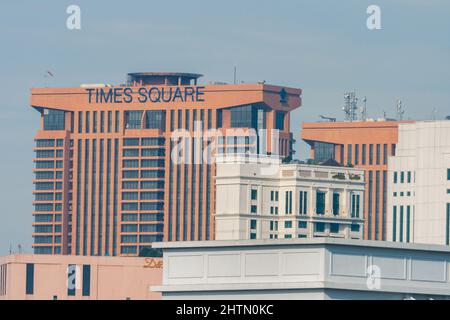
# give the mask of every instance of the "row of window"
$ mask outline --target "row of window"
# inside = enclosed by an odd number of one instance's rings
[[[54,243],[59,244],[61,243],[62,237],[58,235],[59,236],[34,236],[34,243],[37,244],[50,244]]]
[[[164,198],[164,194],[163,192],[151,191],[148,191],[144,192],[140,192],[140,200],[163,200]],[[122,200],[139,200],[139,193],[137,192],[122,192]]]
[[[56,193],[35,193],[35,201],[52,201],[56,200],[57,201],[61,201],[62,199],[62,193],[60,192]]]
[[[122,182],[122,188],[126,190],[135,189],[163,189],[164,187],[164,181],[126,181]]]
[[[63,168],[63,161],[61,160],[55,160],[57,161],[49,160],[41,161],[43,160],[39,161],[35,161],[35,165],[36,169],[40,169]]]
[[[40,158],[38,159],[45,158],[54,158],[56,154],[56,158],[62,158],[64,153],[64,151],[62,150],[56,150],[56,153],[55,150],[36,150],[36,158]]]
[[[367,165],[365,164],[374,165],[372,164],[381,165],[379,164],[387,165],[388,155],[395,156],[396,145],[394,144],[391,145],[391,153],[388,152],[388,144],[369,144],[367,148],[367,144],[357,144],[353,145],[348,143],[347,148],[347,163],[357,165]],[[367,149],[368,149],[368,160],[367,157]],[[340,156],[343,157],[343,151]],[[341,163],[343,163],[343,159],[341,159]],[[360,145],[361,147],[361,153],[360,150]],[[383,148],[383,151],[380,149]]]
[[[139,209],[142,211],[163,210],[164,206],[165,205],[161,202],[143,202],[137,203],[132,202],[134,203],[122,203],[122,210],[125,211],[136,211]]]
[[[401,183],[412,183],[413,177],[412,179],[413,173],[410,171],[406,171],[408,172],[403,171],[399,172],[395,171],[393,175],[393,180],[394,184]],[[399,178],[400,176],[400,180]]]
[[[164,145],[164,138],[154,137],[152,138],[124,138],[123,141],[123,146],[160,146]]]
[[[148,167],[164,167],[164,160],[152,159],[142,159],[140,162],[140,166],[145,168]],[[123,160],[123,168],[138,168],[139,166],[139,160]]]
[[[55,182],[57,183],[51,182],[35,182],[35,190],[54,190],[54,189],[58,190],[62,190],[62,182]]]
[[[148,148],[138,149],[134,148],[136,149],[123,149],[123,157],[139,157],[140,154],[143,157],[161,156],[165,156],[165,149],[160,149],[154,148],[150,149]]]
[[[140,177],[141,178],[164,178],[164,171],[160,170],[140,170],[140,174],[139,175],[139,170],[124,170],[122,173],[122,177],[125,179],[135,179]]]
[[[35,174],[35,179],[38,180],[50,180],[55,178],[58,179],[62,179],[63,177],[63,172],[61,171],[55,171],[57,172],[51,171],[36,171]]]
[[[139,213],[141,214],[133,213],[122,213],[121,217],[122,222],[127,222],[148,221],[162,221],[163,219],[163,214],[157,213]]]
[[[139,224],[141,225],[133,224],[122,224],[121,227],[121,232],[128,233],[132,233],[140,231],[138,232],[163,232],[163,225],[161,224]]]
[[[351,194],[351,217],[356,218],[360,218],[361,208],[361,196],[358,194]],[[316,214],[321,215],[325,214],[326,192],[322,191],[316,191]],[[308,214],[308,191],[299,191],[299,197],[298,214]],[[285,214],[292,214],[292,191],[285,191]],[[333,193],[333,215],[339,215],[340,211],[340,193]],[[256,214],[258,210],[257,205],[251,203],[250,208],[250,213]],[[278,206],[270,206],[270,214],[278,214]],[[251,200],[257,200],[257,190],[253,189],[251,191]],[[271,191],[271,199],[278,199],[278,192]]]
[[[137,243],[139,238],[139,243],[150,243],[158,241],[161,237],[161,235],[139,235],[139,237],[136,235],[122,235],[121,238],[121,243]]]
[[[40,148],[55,147],[63,147],[64,143],[64,140],[62,139],[37,139],[36,141],[35,139],[36,147]]]
[[[78,113],[78,133],[90,133],[92,130],[93,134],[98,132],[102,133],[106,132],[110,133],[114,130],[115,133],[119,132],[120,116],[120,111],[114,111],[114,129],[113,126],[113,111],[107,111],[105,119],[105,111],[92,111],[92,124],[91,121],[91,112],[89,111],[84,112],[80,111]],[[100,113],[100,117],[98,117],[98,113]]]
[[[52,232],[58,233],[62,232],[60,223],[56,225],[35,225],[34,228],[34,233],[54,233]]]
[[[120,249],[121,254],[138,254],[138,246],[130,245],[122,245]],[[151,241],[145,241],[145,243],[155,242],[159,242],[162,241],[163,237],[162,235],[157,235],[153,236],[149,239],[144,239],[147,240],[153,240]],[[142,250],[149,248],[148,246],[140,246],[139,249]]]
[[[393,206],[393,236],[392,241],[397,242],[395,241],[404,242],[410,242],[410,228],[412,211],[412,207],[409,205],[405,206],[401,205],[402,206]],[[404,227],[406,223],[406,228]],[[406,230],[406,235],[405,233]]]
[[[35,214],[34,216],[34,220],[36,223],[45,222],[60,222],[62,218],[62,215],[60,214]]]
[[[37,212],[41,212],[62,211],[62,204],[60,203],[52,204],[54,203],[40,203],[34,205],[34,211]]]

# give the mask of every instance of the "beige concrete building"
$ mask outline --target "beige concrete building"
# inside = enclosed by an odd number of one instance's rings
[[[282,163],[280,157],[266,156],[231,155],[216,158],[217,173],[216,178],[216,240],[235,240],[326,237],[357,239],[363,239],[363,210],[365,181],[364,171],[351,168],[331,166],[320,166],[292,163]]]
[[[161,284],[162,278],[162,259],[154,258],[135,257],[131,258],[119,257],[99,257],[77,256],[44,255],[14,254],[7,256],[0,257],[0,300],[128,300],[143,300],[147,299],[156,300],[161,298],[160,293],[150,292],[150,287]]]

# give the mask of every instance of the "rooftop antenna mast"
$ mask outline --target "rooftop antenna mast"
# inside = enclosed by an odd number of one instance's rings
[[[237,82],[237,68],[238,67],[234,66],[234,84],[238,83]]]
[[[357,119],[357,111],[358,109],[357,104],[358,100],[356,97],[356,93],[354,92],[344,93],[344,107],[342,108],[345,114],[345,120],[350,122],[358,120]]]
[[[367,104],[367,98],[365,97],[362,99],[363,105],[361,108],[361,120],[364,121],[367,119],[367,107],[366,102]]]
[[[405,112],[404,109],[402,101],[399,99],[397,102],[397,115],[399,120],[401,121],[403,120],[403,116]]]

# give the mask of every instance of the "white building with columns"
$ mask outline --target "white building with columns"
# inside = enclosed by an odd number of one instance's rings
[[[450,120],[440,121],[422,121],[414,123],[400,125],[396,156],[389,158],[388,192],[387,241],[450,245]]]
[[[364,171],[355,169],[331,166],[319,166],[293,163],[283,164],[278,157],[264,156],[235,155],[233,156],[217,156],[216,161],[216,195],[215,236],[216,240],[231,240],[329,237],[351,239],[363,239]]]

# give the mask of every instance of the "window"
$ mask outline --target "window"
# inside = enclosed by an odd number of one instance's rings
[[[369,147],[369,165],[373,165],[373,144],[370,144]]]
[[[97,111],[93,111],[93,133],[96,133],[97,131]]]
[[[276,122],[275,129],[282,130],[284,130],[284,126],[285,114],[284,112],[276,111]]]
[[[333,193],[333,215],[337,216],[338,214],[339,216],[340,204],[340,197],[339,193]]]
[[[362,147],[362,165],[366,165],[366,144],[363,144]]]
[[[359,144],[356,144],[355,147],[355,162],[354,160],[355,165],[358,165],[359,163]]]
[[[82,296],[90,296],[90,286],[91,270],[90,265],[83,265],[83,277],[82,292]]]
[[[352,224],[351,227],[351,232],[359,232],[360,230],[360,225],[356,224]]]
[[[354,218],[359,218],[360,214],[360,195],[358,194],[352,194],[351,199],[351,217]]]
[[[407,174],[407,183],[411,183],[412,179],[411,180],[412,176],[411,171],[408,171]]]
[[[162,110],[147,110],[146,113],[146,117],[145,128],[150,129],[157,129],[164,130],[165,126],[165,112]]]
[[[352,145],[350,144],[348,145],[347,146],[347,163],[348,165],[352,164]]]
[[[324,214],[325,214],[325,192],[319,191],[317,191],[316,194],[316,213],[321,215]]]
[[[313,146],[314,150],[314,160],[318,162],[324,162],[330,159],[334,159],[334,144],[333,144],[322,142],[315,141]]]
[[[393,180],[394,184],[397,184],[398,182],[398,174],[399,173],[395,172],[393,174]]]
[[[298,226],[298,228],[302,229],[306,229],[307,227],[307,221],[299,221]]]
[[[339,233],[340,227],[340,225],[336,223],[331,223],[330,226],[330,233]]]
[[[450,245],[450,203],[447,203],[446,214],[446,245]]]
[[[315,223],[314,228],[315,232],[325,232],[325,223],[319,222],[317,223]]]
[[[253,239],[251,240],[256,239],[256,233],[250,233],[250,239]]]
[[[376,164],[378,165],[380,164],[381,154],[381,146],[382,145],[378,144],[376,146]]]
[[[251,191],[251,200],[257,200],[257,190],[253,189]]]
[[[286,191],[285,194],[285,214],[292,214],[292,191]]]
[[[141,129],[142,116],[143,112],[144,111],[140,110],[138,111],[127,111],[125,112],[126,126],[127,129]]]
[[[288,228],[286,229],[292,228],[292,221],[285,221],[285,226],[283,227]]]
[[[123,157],[139,157],[139,149],[123,149]]]
[[[123,146],[139,146],[139,138],[126,138],[124,139],[123,140]]]
[[[46,109],[45,108],[43,113],[44,123],[44,130],[64,130],[65,128],[65,112],[60,110]]]
[[[387,144],[384,144],[383,147],[383,164],[386,165],[387,165],[388,153],[388,148]]]
[[[254,230],[255,229],[257,228],[257,220],[250,220],[250,229]]]
[[[404,206],[400,206],[400,210],[399,223],[399,241],[402,242],[403,242],[403,224]]]
[[[291,239],[292,238],[292,234],[285,234],[284,237],[286,239]]]
[[[307,214],[307,200],[308,192],[306,191],[300,191],[299,194],[299,214]]]
[[[450,181],[450,168],[448,169],[447,170],[447,180]]]
[[[34,264],[30,263],[26,264],[26,293],[27,295],[31,295],[34,294]]]
[[[255,205],[251,205],[251,209],[250,207],[251,211],[250,209],[251,213],[257,213],[257,206]]]
[[[402,183],[402,185],[405,181],[405,173],[402,171],[400,174],[400,183]]]

